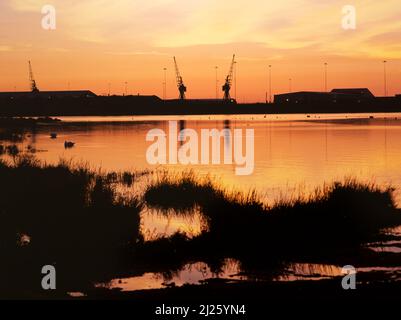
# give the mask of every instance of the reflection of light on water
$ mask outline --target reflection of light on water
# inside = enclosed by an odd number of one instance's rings
[[[87,296],[83,293],[79,292],[68,292],[67,294],[71,297],[76,298],[84,297]]]
[[[401,267],[363,267],[361,268],[357,268],[357,271],[360,272],[380,272],[393,273],[397,274],[401,273]]]
[[[120,289],[123,291],[130,291],[156,289],[160,289],[173,286],[182,286],[186,284],[199,285],[213,279],[224,279],[227,281],[245,281],[253,278],[240,274],[240,265],[238,261],[231,259],[227,259],[221,271],[214,273],[206,263],[200,262],[186,265],[176,272],[168,273],[164,274],[160,273],[146,273],[141,276],[121,279],[115,279],[108,283],[104,284],[98,284],[97,287],[106,287],[110,289]],[[274,281],[319,280],[342,276],[341,267],[332,265],[316,264],[296,263],[288,267],[284,274],[275,278]],[[369,272],[377,270],[391,271],[395,268],[360,268],[357,272]]]
[[[375,242],[366,244],[366,247],[373,251],[378,252],[397,253],[401,253],[401,240],[391,240],[387,241]],[[385,230],[385,234],[392,236],[399,237],[401,236],[401,226],[394,228]]]
[[[319,280],[343,275],[342,272],[342,268],[334,265],[320,264],[297,263],[289,265],[283,275],[281,275],[274,280],[279,281],[285,281],[308,280]]]
[[[388,229],[386,230],[386,234],[391,235],[398,236],[396,237],[401,236],[401,226],[399,226],[394,228]]]
[[[400,247],[392,246],[384,246],[382,247],[372,247],[368,248],[374,251],[377,252],[397,253],[401,253],[401,249]]]
[[[329,279],[335,277],[343,277],[342,268],[341,266],[322,264],[295,263],[289,266],[283,275],[281,275],[274,280],[279,281],[286,281],[309,280],[316,280]],[[378,272],[384,273],[384,277],[390,276],[394,279],[400,279],[401,275],[401,267],[378,267],[371,266],[367,267],[356,267],[357,274],[369,274],[373,273]]]
[[[147,242],[156,238],[164,236],[168,237],[177,232],[185,233],[187,236],[192,237],[199,235],[206,227],[203,217],[198,208],[192,209],[187,213],[178,213],[171,210],[167,212],[161,212],[155,209],[145,208],[141,214],[141,232]]]
[[[217,177],[220,186],[226,188],[235,188],[245,192],[254,189],[265,196],[268,201],[297,195],[297,185],[304,185],[304,191],[307,195],[318,186],[349,176],[355,176],[364,181],[374,179],[380,187],[391,183],[397,190],[401,190],[401,175],[399,169],[399,164],[401,157],[401,125],[400,114],[342,114],[312,115],[308,119],[306,114],[292,115],[238,115],[176,116],[92,117],[66,117],[61,119],[68,121],[56,126],[39,126],[23,144],[23,150],[28,143],[37,150],[48,150],[36,154],[37,158],[48,163],[57,163],[60,158],[88,163],[91,168],[117,171],[133,169],[144,170],[155,170],[162,169],[177,171],[192,169],[200,176],[211,174]],[[248,177],[236,177],[234,168],[229,165],[184,166],[180,165],[168,165],[157,167],[149,165],[146,159],[146,151],[150,144],[146,142],[146,135],[150,129],[159,128],[167,129],[167,120],[186,120],[186,128],[195,130],[198,134],[203,129],[223,129],[229,122],[232,129],[245,129],[250,127],[255,129],[255,173]],[[77,145],[72,149],[64,150],[63,140],[75,141]],[[56,132],[61,139],[50,139],[49,132]],[[401,193],[395,193],[396,198],[401,204]],[[370,115],[375,119],[369,119]]]
[[[236,281],[263,281],[263,271],[261,271],[262,278],[257,275],[247,275],[242,272],[239,261],[232,259],[226,259],[222,268],[217,272],[213,272],[207,264],[202,262],[193,263],[184,265],[180,270],[174,272],[158,273],[146,273],[141,276],[119,279],[115,279],[107,283],[97,284],[96,287],[112,289],[119,289],[123,291],[130,291],[156,289],[161,289],[175,286],[179,287],[186,284],[199,285],[206,283],[210,280],[215,279],[221,279],[227,282]],[[284,281],[282,282],[306,280],[313,281],[345,276],[343,275],[341,266],[325,264],[293,263],[288,266],[282,274],[274,278],[273,281]],[[398,280],[401,276],[401,267],[362,267],[357,269],[357,274],[379,272]]]
[[[160,273],[145,273],[143,276],[112,280],[110,283],[97,285],[97,287],[106,287],[111,289],[118,288],[124,291],[129,291],[153,289],[159,289],[171,286],[181,286],[185,284],[200,284],[205,280],[218,278],[232,280],[245,280],[245,277],[237,275],[240,270],[238,261],[230,259],[226,259],[223,268],[218,272],[213,272],[206,263],[200,262],[185,265],[179,271],[164,275]]]
[[[234,114],[230,115],[174,115],[142,116],[71,116],[57,117],[64,122],[82,122],[86,123],[91,122],[101,122],[105,123],[118,122],[141,122],[154,121],[156,117],[160,121],[176,120],[195,121],[223,121],[227,119],[231,121],[236,120],[257,122],[258,121],[275,121],[279,122],[284,121],[310,121],[310,115],[304,114]],[[373,113],[375,120],[369,118],[370,114],[362,113],[349,113],[345,114],[337,113],[331,114],[312,114],[313,119],[326,120],[342,120],[346,119],[350,121],[355,120],[367,120],[371,122],[387,118],[396,118],[400,116],[400,113]]]
[[[25,234],[19,234],[18,237],[17,244],[22,247],[25,246],[29,245],[31,241],[31,237],[29,235]]]

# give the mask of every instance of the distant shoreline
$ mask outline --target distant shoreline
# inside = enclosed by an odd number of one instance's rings
[[[114,96],[110,97],[83,97],[73,98],[69,97],[48,99],[40,98],[0,99],[0,117],[43,117],[50,116],[54,117],[61,116],[118,116],[161,115],[222,115],[245,114],[319,114],[354,113],[390,113],[401,112],[401,99],[396,97],[382,98],[377,98],[359,103],[352,102],[342,103],[259,103],[237,103],[233,100],[228,102],[221,100],[162,100],[155,96]]]

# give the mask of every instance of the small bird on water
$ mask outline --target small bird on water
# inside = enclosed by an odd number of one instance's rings
[[[75,143],[70,141],[65,141],[64,144],[65,149],[71,148],[74,147]]]

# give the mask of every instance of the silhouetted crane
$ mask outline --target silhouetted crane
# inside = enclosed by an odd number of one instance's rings
[[[233,77],[233,73],[235,61],[235,55],[234,53],[231,64],[229,72],[225,80],[225,84],[223,85],[222,89],[224,93],[224,97],[223,99],[227,101],[230,100],[231,100],[230,91],[232,84]]]
[[[36,85],[36,81],[34,79],[33,73],[31,65],[31,63],[32,62],[28,61],[29,67],[29,78],[31,90],[33,92],[39,92],[39,90]]]
[[[185,93],[187,90],[186,86],[184,85],[183,80],[180,74],[178,66],[176,60],[175,56],[174,59],[176,73],[176,77],[177,85],[179,92],[179,98],[180,100],[184,100],[185,98]]]

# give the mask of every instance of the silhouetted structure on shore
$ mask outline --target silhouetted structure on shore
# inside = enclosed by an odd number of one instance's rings
[[[280,104],[292,103],[293,104],[304,104],[325,103],[329,104],[336,103],[355,103],[372,102],[375,98],[375,97],[368,88],[351,88],[349,89],[334,89],[330,92],[321,92],[305,91],[289,93],[275,95],[274,100],[275,103]]]
[[[11,100],[16,99],[39,99],[37,98],[45,99],[49,99],[72,98],[87,98],[96,97],[97,95],[92,92],[88,90],[79,90],[75,91],[42,91],[20,92],[0,92],[0,100],[9,99]]]
[[[375,97],[368,88],[342,88],[340,89],[334,89],[330,92],[321,92],[305,91],[281,94],[275,95],[274,100],[275,110],[280,110],[284,113],[347,113],[380,112],[401,112],[401,100],[398,95],[393,97]]]
[[[0,116],[59,116],[130,115],[194,115],[217,114],[272,114],[295,113],[353,113],[376,112],[401,112],[401,94],[393,97],[376,97],[367,89],[335,89],[330,92],[298,92],[275,95],[273,103],[238,104],[234,99],[225,100],[211,99],[187,99],[163,100],[155,95],[151,96],[98,96],[89,90],[74,91],[10,92],[0,93]]]

